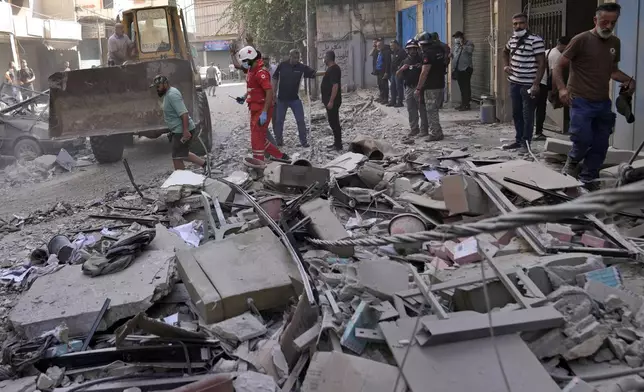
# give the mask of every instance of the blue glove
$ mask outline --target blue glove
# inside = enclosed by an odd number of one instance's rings
[[[259,124],[262,126],[266,124],[267,122],[267,112],[262,112],[260,115],[259,120]]]
[[[236,98],[236,102],[239,104],[244,104],[245,100],[245,97],[241,96],[243,97],[238,97]]]

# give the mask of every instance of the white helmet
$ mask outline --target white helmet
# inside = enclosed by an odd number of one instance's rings
[[[258,56],[258,54],[256,50],[251,46],[247,46],[243,48],[237,53],[238,58],[240,62],[246,61],[250,61],[255,60]]]

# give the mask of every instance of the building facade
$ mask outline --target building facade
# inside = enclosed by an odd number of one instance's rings
[[[396,0],[397,36],[404,41],[420,31],[438,32],[442,40],[449,43],[453,34],[457,31],[462,31],[468,39],[476,45],[473,60],[472,91],[474,100],[479,100],[483,97],[491,97],[496,103],[497,118],[503,122],[511,121],[511,107],[509,95],[509,86],[503,71],[503,50],[507,41],[512,34],[511,18],[515,13],[524,12],[529,16],[530,30],[544,38],[547,48],[554,47],[558,38],[563,35],[573,36],[592,27],[594,14],[597,4],[595,0],[406,0]],[[549,110],[548,124],[551,129],[561,131],[567,128],[567,120],[563,110],[555,111]],[[448,78],[448,96],[455,101],[461,100],[458,85]],[[641,3],[634,0],[631,3]]]
[[[6,69],[8,61],[15,61],[18,65],[21,59],[26,59],[36,75],[35,88],[41,90],[47,89],[48,84],[47,79],[49,75],[62,69],[64,62],[69,61],[72,67],[79,67],[78,45],[82,39],[81,26],[77,21],[75,4],[74,0],[12,0],[8,2],[0,2],[0,59]]]
[[[239,38],[239,27],[230,21],[229,8],[233,1],[221,1],[213,2],[210,0],[194,0],[195,28],[195,34],[194,45],[197,50],[197,56],[196,61],[201,66],[206,66],[214,62],[223,71],[227,70],[230,63],[229,43]]]
[[[336,55],[336,61],[342,70],[342,87],[346,90],[351,90],[356,88],[373,87],[377,85],[376,77],[371,75],[373,67],[370,55],[372,48],[372,40],[376,38],[384,38],[387,42],[397,37],[395,5],[395,1],[380,1],[360,0],[348,3],[337,0],[319,0],[316,6],[316,18],[315,22],[317,39],[310,49],[317,57],[311,59],[312,67],[323,68],[323,60],[325,52],[329,50],[334,50]]]

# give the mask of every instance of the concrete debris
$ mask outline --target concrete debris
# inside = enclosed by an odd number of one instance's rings
[[[343,138],[351,142],[351,151],[340,155],[320,148],[332,137],[323,133],[323,107],[313,103],[310,147],[291,151],[297,134],[290,118],[285,123],[285,144],[292,161],[253,162],[243,158],[249,132],[237,123],[209,158],[219,181],[188,169],[146,176],[151,166],[133,167],[141,184],[129,186],[89,200],[60,198],[35,212],[14,211],[0,218],[1,260],[0,340],[3,344],[0,379],[33,375],[32,368],[45,372],[15,384],[18,391],[73,388],[104,377],[138,375],[151,369],[174,377],[151,380],[128,378],[99,385],[109,390],[194,390],[272,392],[277,390],[318,392],[455,390],[493,392],[506,389],[494,359],[496,348],[501,353],[511,389],[526,392],[559,392],[553,377],[566,376],[580,363],[606,366],[639,367],[644,359],[644,289],[640,274],[629,261],[644,242],[622,236],[644,237],[644,221],[636,209],[617,216],[550,223],[490,233],[467,230],[428,241],[398,242],[382,246],[317,246],[310,238],[332,241],[373,236],[382,237],[464,226],[520,208],[562,201],[581,184],[548,163],[525,161],[515,152],[481,151],[484,139],[499,132],[474,132],[459,122],[445,125],[446,140],[413,148],[401,141],[397,110],[377,105],[357,92],[342,104]],[[62,151],[5,167],[0,179],[7,184],[42,182],[56,175],[82,176],[85,169],[98,177],[111,168],[85,168],[77,163],[88,160]],[[153,227],[154,238],[145,249],[120,249],[137,258],[126,270],[92,278],[84,276],[78,264],[98,256],[107,261],[116,244]],[[70,238],[68,258],[50,255],[45,245],[55,234]],[[446,107],[441,117],[465,116],[476,122],[475,112],[459,114]],[[489,339],[489,315],[494,321],[495,342]],[[549,148],[559,153],[558,142],[548,141]],[[583,383],[568,386],[581,392]],[[65,187],[81,187],[71,179]],[[230,115],[220,120],[230,126]],[[369,137],[359,131],[369,126]]]
[[[234,317],[215,324],[211,324],[207,328],[218,337],[234,342],[243,342],[264,335],[267,331],[264,325],[262,325],[260,321],[250,313],[246,313],[239,316]]]
[[[254,372],[245,372],[238,375],[233,382],[235,392],[275,392],[278,387],[273,378],[269,376]]]
[[[625,357],[628,345],[627,342],[621,339],[612,337],[607,337],[607,343],[608,347],[614,354],[616,358],[621,360]]]

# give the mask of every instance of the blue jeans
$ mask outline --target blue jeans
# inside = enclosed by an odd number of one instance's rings
[[[275,111],[275,117],[273,122],[275,138],[279,146],[283,144],[283,130],[284,122],[287,110],[291,108],[297,123],[300,145],[307,145],[307,132],[305,123],[304,110],[302,102],[300,99],[292,100],[283,100],[278,98],[278,99]]]
[[[578,179],[583,182],[588,182],[598,178],[600,169],[605,159],[609,145],[609,139],[615,125],[616,116],[611,109],[612,104],[611,100],[599,101],[591,101],[581,98],[573,98],[570,109],[570,122],[569,133],[573,145],[569,153],[571,161],[578,163],[583,160],[582,169]]]
[[[531,86],[510,83],[510,93],[512,104],[513,117],[515,128],[515,141],[521,144],[526,143],[530,143],[532,139],[535,116],[536,100],[530,96],[527,91]]]
[[[389,79],[390,81],[390,96],[389,98],[390,102],[394,103],[402,104],[405,98],[404,91],[404,85],[403,80],[396,77],[393,72]]]

